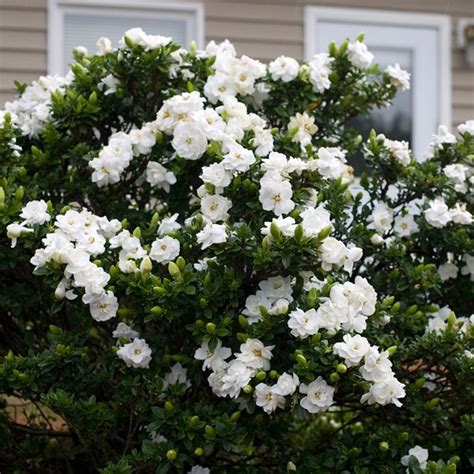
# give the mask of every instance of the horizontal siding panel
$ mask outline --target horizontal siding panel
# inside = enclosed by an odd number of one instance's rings
[[[32,11],[17,9],[7,9],[0,6],[0,28],[37,30],[46,31],[47,27],[47,15],[46,11],[40,11],[30,10]]]
[[[34,52],[22,52],[20,51],[16,52],[0,51],[0,71],[16,71],[20,72],[31,71],[46,71],[47,65],[47,60],[46,53]]]
[[[453,110],[453,121],[456,125],[457,124],[464,122],[468,120],[473,120],[474,118],[474,112],[472,108],[459,108],[455,107]]]
[[[13,89],[14,85],[14,81],[16,80],[22,83],[29,83],[38,78],[39,76],[44,75],[44,71],[30,72],[18,72],[0,72],[0,89],[3,90]]]
[[[474,8],[471,0],[420,0],[416,1],[410,0],[395,0],[391,1],[371,0],[293,0],[256,0],[255,2],[271,11],[274,5],[278,5],[291,4],[301,6],[315,6],[351,8],[364,8],[390,10],[401,10],[427,12],[442,14],[474,14]],[[207,4],[213,4],[220,0],[208,0]]]
[[[247,55],[253,58],[262,60],[264,59],[273,58],[280,55],[284,55],[299,58],[303,57],[303,45],[295,45],[284,43],[279,43],[273,42],[267,43],[238,40],[236,41],[232,41],[234,45],[238,55]],[[216,38],[216,41],[222,41],[226,38]]]
[[[452,80],[454,88],[460,87],[461,88],[474,88],[474,71],[466,70],[453,70],[453,76]]]
[[[15,97],[13,92],[0,92],[0,110],[4,109],[4,106],[5,102],[14,100],[15,98]]]
[[[217,3],[211,2],[207,2],[205,10],[206,19],[213,20],[241,20],[258,21],[263,23],[267,22],[276,22],[284,24],[293,23],[301,24],[303,21],[303,5],[286,4],[288,5],[268,4],[264,4],[257,2],[248,3],[244,2],[236,2],[220,1]]]
[[[263,24],[258,22],[240,22],[229,20],[208,20],[206,23],[206,35],[209,39],[226,37],[236,39],[254,40],[258,41],[262,40],[266,41],[279,42],[284,38],[285,42],[302,44],[304,35],[303,32],[303,27],[300,25],[282,24],[274,23]]]
[[[47,10],[47,0],[0,0],[0,7],[8,7],[16,9],[20,9],[34,10],[38,9]]]
[[[474,90],[453,90],[453,106],[463,108],[468,107],[474,110]]]
[[[25,32],[11,31],[5,31],[0,29],[0,49],[5,50],[22,50],[41,51],[45,52],[47,47],[47,38],[46,33],[42,32],[29,31]]]

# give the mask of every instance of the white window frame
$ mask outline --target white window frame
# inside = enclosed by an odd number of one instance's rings
[[[204,47],[204,6],[200,3],[165,2],[158,0],[48,0],[48,74],[64,74],[63,68],[64,60],[64,45],[62,41],[64,30],[64,18],[67,13],[90,13],[94,11],[98,14],[103,14],[113,16],[135,15],[146,12],[149,17],[158,19],[185,20],[186,24],[185,47],[192,41],[196,41],[199,49]]]
[[[327,7],[317,7],[307,6],[304,10],[304,44],[305,58],[309,60],[317,53],[326,50],[327,44],[318,44],[317,33],[318,21],[333,21],[351,24],[366,23],[382,26],[385,24],[391,26],[404,26],[424,28],[428,27],[436,29],[439,35],[439,51],[440,63],[438,97],[438,112],[437,120],[438,124],[444,124],[451,127],[452,101],[451,70],[451,22],[448,15],[423,14],[408,12],[366,9],[337,8]],[[414,95],[414,132],[416,128],[416,123],[422,116],[422,104],[416,104],[416,99]]]

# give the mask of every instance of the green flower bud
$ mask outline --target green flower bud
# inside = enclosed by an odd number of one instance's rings
[[[330,381],[334,383],[337,383],[340,379],[340,377],[338,373],[336,372],[334,372],[330,374]]]
[[[247,318],[242,314],[241,313],[238,317],[238,321],[240,326],[243,328],[247,328],[249,325]]]
[[[169,413],[170,413],[174,410],[174,406],[172,402],[170,401],[166,401],[164,405],[165,411]]]
[[[451,312],[449,316],[448,317],[447,321],[448,327],[452,328],[456,322],[456,316],[454,312]]]
[[[342,374],[347,372],[347,366],[345,364],[341,363],[339,364],[338,364],[336,369],[337,371],[337,373]]]
[[[269,377],[272,379],[274,379],[278,378],[279,375],[277,371],[275,370],[271,370],[269,374]]]
[[[307,368],[308,365],[307,360],[302,354],[297,354],[296,357],[296,359],[299,365],[305,368]]]
[[[205,432],[206,436],[211,438],[215,436],[215,429],[210,425],[206,425],[205,428]]]
[[[258,373],[257,371],[256,377],[255,377],[257,381],[261,382],[262,381],[266,378],[266,373],[263,371],[259,371]]]
[[[297,469],[295,464],[291,461],[290,460],[287,464],[287,472],[296,471]]]
[[[416,313],[417,309],[418,311],[418,307],[417,305],[413,305],[408,308],[407,307],[406,314],[410,315]]]
[[[23,199],[24,195],[24,190],[23,186],[19,186],[16,191],[15,194],[15,200],[17,201],[21,201]]]
[[[139,239],[141,238],[142,233],[140,227],[136,227],[133,232],[133,236]]]
[[[200,447],[199,447],[194,450],[194,454],[199,457],[203,455],[204,452],[202,448]]]
[[[397,314],[399,311],[401,306],[400,302],[396,302],[392,307],[389,312],[393,315]]]
[[[200,420],[199,416],[195,415],[190,418],[188,423],[190,427],[193,427],[197,425],[200,421]]]
[[[153,314],[159,315],[163,313],[163,308],[160,306],[155,306],[150,309],[150,312]]]
[[[214,334],[216,330],[216,325],[214,323],[210,322],[206,324],[206,331],[210,334]]]
[[[239,411],[237,411],[233,413],[230,418],[231,420],[231,421],[235,422],[239,420],[241,416],[241,412]]]
[[[383,305],[387,306],[391,306],[394,303],[395,299],[393,296],[389,296],[383,300]]]
[[[387,349],[388,354],[390,357],[394,355],[395,354],[397,350],[397,346],[392,346]]]
[[[275,221],[272,221],[271,225],[270,226],[270,232],[272,237],[275,241],[279,241],[281,238],[281,232],[278,226]]]
[[[173,262],[169,262],[168,266],[168,270],[171,276],[176,279],[177,278],[181,276],[181,272],[180,269],[177,264]]]
[[[251,394],[253,391],[254,390],[252,386],[250,385],[245,385],[243,388],[244,393],[249,394]]]
[[[154,286],[153,288],[153,292],[161,296],[166,294],[167,293],[166,289],[160,286]]]
[[[300,243],[302,240],[304,236],[304,232],[303,228],[301,224],[298,224],[295,229],[294,234],[294,238],[296,242]]]
[[[170,461],[174,461],[177,457],[177,452],[174,450],[168,450],[166,454],[167,459]]]
[[[379,449],[383,452],[388,451],[388,450],[390,447],[389,443],[385,441],[383,441],[379,443]]]
[[[409,433],[405,431],[400,434],[400,436],[401,440],[406,441],[409,439]]]
[[[186,263],[184,258],[180,256],[179,256],[176,261],[177,266],[178,266],[181,271],[184,271]]]

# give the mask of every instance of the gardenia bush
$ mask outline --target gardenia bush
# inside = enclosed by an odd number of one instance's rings
[[[434,473],[473,472],[473,324],[474,236],[472,221],[474,177],[474,120],[458,126],[457,136],[441,125],[425,156],[414,158],[408,145],[372,131],[365,141],[348,123],[374,108],[387,106],[399,89],[408,90],[410,74],[395,65],[379,70],[361,37],[336,45],[303,64],[282,55],[267,65],[246,56],[239,57],[230,42],[210,42],[203,52],[192,44],[187,51],[163,36],[150,36],[138,28],[127,31],[116,49],[103,37],[94,55],[79,47],[67,77],[43,77],[29,85],[16,84],[21,96],[0,113],[1,186],[0,190],[1,250],[0,392],[4,394],[0,419],[0,471],[5,472],[75,472],[130,473],[134,472],[251,473],[279,472]],[[355,179],[351,163],[356,152],[363,152],[367,172]],[[11,405],[22,401],[30,416],[16,417]]]

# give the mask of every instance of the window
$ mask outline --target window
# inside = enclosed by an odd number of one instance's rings
[[[368,118],[359,120],[354,124],[364,135],[373,127],[378,133],[386,133],[391,139],[408,140],[416,156],[420,156],[424,153],[432,135],[440,123],[451,125],[451,101],[450,26],[449,17],[445,16],[358,9],[305,7],[305,55],[309,59],[318,52],[325,51],[330,41],[342,42],[347,38],[354,39],[359,33],[364,32],[369,49],[374,53],[376,62],[384,69],[388,65],[396,62],[411,73],[411,90],[398,93],[392,107],[373,111]]]
[[[110,38],[115,46],[127,29],[139,26],[149,34],[159,34],[165,36],[171,36],[177,42],[187,47],[193,39],[197,42],[199,47],[203,47],[204,37],[203,5],[196,3],[163,2],[156,0],[49,0],[48,11],[48,67],[49,73],[63,74],[67,72],[72,60],[72,49],[77,46],[85,46],[91,54],[96,51],[96,42],[101,35]]]

